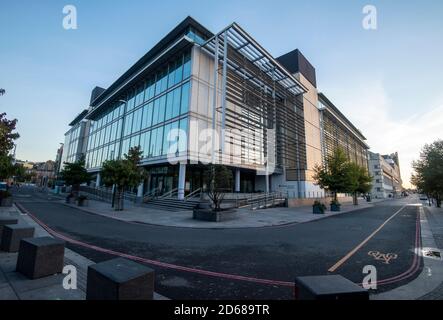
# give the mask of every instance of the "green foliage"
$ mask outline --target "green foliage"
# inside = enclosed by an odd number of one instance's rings
[[[420,191],[429,195],[435,198],[437,202],[437,206],[441,208],[441,201],[443,194],[443,140],[439,140],[423,147],[420,160],[413,162],[414,173],[411,179],[411,183],[417,187]]]
[[[14,141],[19,138],[19,134],[14,132],[13,132],[16,128],[17,119],[11,120],[6,119],[6,113],[0,113],[0,156],[7,156],[14,147]]]
[[[71,185],[76,192],[82,183],[90,181],[91,175],[87,171],[85,167],[85,161],[83,157],[76,162],[72,163],[65,163],[64,169],[60,172],[60,176],[62,180],[64,180],[67,185]]]
[[[337,198],[337,193],[350,193],[354,194],[354,202],[356,205],[357,193],[366,193],[370,191],[371,187],[372,178],[369,174],[366,168],[362,167],[355,163],[349,161],[347,156],[344,150],[340,148],[337,148],[332,155],[328,156],[327,161],[327,165],[324,167],[317,165],[314,169],[314,177],[316,184],[325,189],[334,193],[334,204],[339,204]]]
[[[322,203],[320,201],[316,200],[313,205],[313,208],[317,208],[323,213],[325,212],[326,208],[326,206]]]
[[[349,191],[349,184],[353,182],[350,180],[349,169],[348,164],[349,164],[347,156],[343,149],[337,148],[332,155],[329,155],[327,159],[327,165],[324,167],[320,165],[315,166],[314,171],[314,175],[313,177],[317,185],[326,190],[330,191],[334,193],[334,199],[337,199],[337,193],[344,193]]]
[[[221,165],[216,165],[210,164],[206,170],[205,175],[205,180],[207,188],[208,197],[209,197],[213,205],[214,210],[218,211],[221,210],[221,204],[224,198],[226,192],[232,191],[233,177],[232,171],[225,166]]]
[[[4,155],[0,154],[0,180],[3,180],[8,178],[14,175],[14,167],[12,163],[13,161],[12,156],[8,155]]]
[[[103,183],[110,188],[113,184],[117,188],[119,201],[117,203],[116,210],[123,210],[123,193],[126,187],[133,188],[139,185],[146,177],[146,172],[143,168],[137,167],[142,157],[142,152],[140,151],[140,147],[134,147],[129,150],[128,154],[124,154],[124,159],[118,160],[114,160],[104,161],[101,174]]]

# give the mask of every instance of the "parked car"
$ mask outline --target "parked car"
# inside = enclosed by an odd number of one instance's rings
[[[0,191],[6,191],[8,190],[8,186],[6,182],[0,182]]]
[[[421,194],[419,197],[420,200],[426,200],[427,202],[428,198],[427,195]]]

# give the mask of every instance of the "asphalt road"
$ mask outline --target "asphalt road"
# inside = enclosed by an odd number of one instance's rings
[[[332,273],[342,275],[356,283],[361,283],[364,276],[362,272],[365,265],[376,266],[379,280],[391,278],[406,272],[413,264],[416,241],[416,225],[418,213],[418,206],[411,205],[415,199],[393,200],[378,203],[373,207],[307,223],[276,227],[245,229],[196,229],[154,226],[124,222],[91,214],[62,204],[59,199],[29,188],[22,188],[14,194],[16,201],[51,228],[68,236],[86,243],[148,259],[204,270],[264,279],[292,282],[296,276],[329,274],[329,269],[359,245],[358,249]],[[293,288],[284,285],[266,284],[210,276],[151,265],[156,272],[156,291],[172,299],[293,299]],[[96,262],[109,259],[114,256],[77,245],[67,244],[70,248]],[[421,259],[419,267],[410,277],[387,284],[380,285],[375,293],[391,289],[413,280],[421,271]],[[377,252],[397,257],[388,261],[381,259]],[[369,239],[368,237],[385,223],[383,227]],[[384,222],[398,212],[390,221]]]

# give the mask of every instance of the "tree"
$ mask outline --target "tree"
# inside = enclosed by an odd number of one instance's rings
[[[0,155],[0,180],[2,180],[6,179],[10,177],[14,174],[14,169],[13,160],[11,155]]]
[[[332,154],[327,157],[327,161],[326,166],[316,165],[314,169],[314,174],[313,178],[320,187],[333,193],[335,202],[337,202],[337,193],[343,193],[348,192],[354,188],[350,185],[355,184],[355,181],[349,171],[349,162],[346,154],[344,150],[338,147]]]
[[[0,156],[7,156],[14,147],[14,141],[19,138],[19,134],[13,131],[16,129],[17,119],[11,120],[6,119],[6,113],[0,113]]]
[[[443,140],[438,140],[431,144],[428,144],[423,147],[421,155],[421,159],[413,162],[414,173],[411,178],[411,183],[417,187],[422,192],[436,199],[437,207],[441,208],[441,200],[443,196]]]
[[[349,162],[347,166],[348,166],[347,170],[349,175],[349,188],[348,192],[353,193],[353,201],[354,205],[358,205],[358,195],[363,193],[363,194],[367,193],[371,190],[372,186],[372,178],[368,172],[367,169],[353,162]]]
[[[232,188],[233,176],[232,171],[225,166],[221,165],[217,165],[211,164],[207,169],[205,174],[207,190],[207,194],[211,201],[215,211],[221,211],[221,204],[224,198],[226,192],[230,192]]]
[[[19,182],[24,182],[26,178],[26,170],[22,164],[16,163],[13,168],[13,174],[16,178],[16,181]]]
[[[73,163],[64,163],[65,167],[60,173],[61,179],[64,180],[67,185],[71,185],[73,193],[77,196],[82,183],[89,182],[92,176],[87,172],[85,165],[85,160],[83,156],[82,158],[77,161]]]
[[[109,160],[104,162],[101,174],[103,183],[109,187],[113,186],[116,188],[117,198],[115,209],[117,211],[123,210],[123,196],[125,188],[134,188],[140,184],[146,177],[146,172],[143,168],[137,167],[142,157],[142,152],[139,146],[130,149],[128,153],[124,155],[124,159],[114,160]]]

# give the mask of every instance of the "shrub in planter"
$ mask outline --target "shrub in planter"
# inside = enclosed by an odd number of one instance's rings
[[[12,199],[12,195],[9,191],[5,191],[3,190],[1,191],[0,192],[0,206],[7,207],[8,207],[12,206],[13,198]]]
[[[325,210],[326,210],[326,206],[322,203],[319,201],[315,201],[313,205],[313,213],[316,214],[324,214]]]
[[[340,211],[341,209],[341,204],[337,201],[339,200],[332,200],[330,204],[331,208],[331,211],[336,212]]]
[[[87,205],[87,201],[88,199],[85,195],[81,195],[77,198],[77,202],[78,206],[85,206]]]

